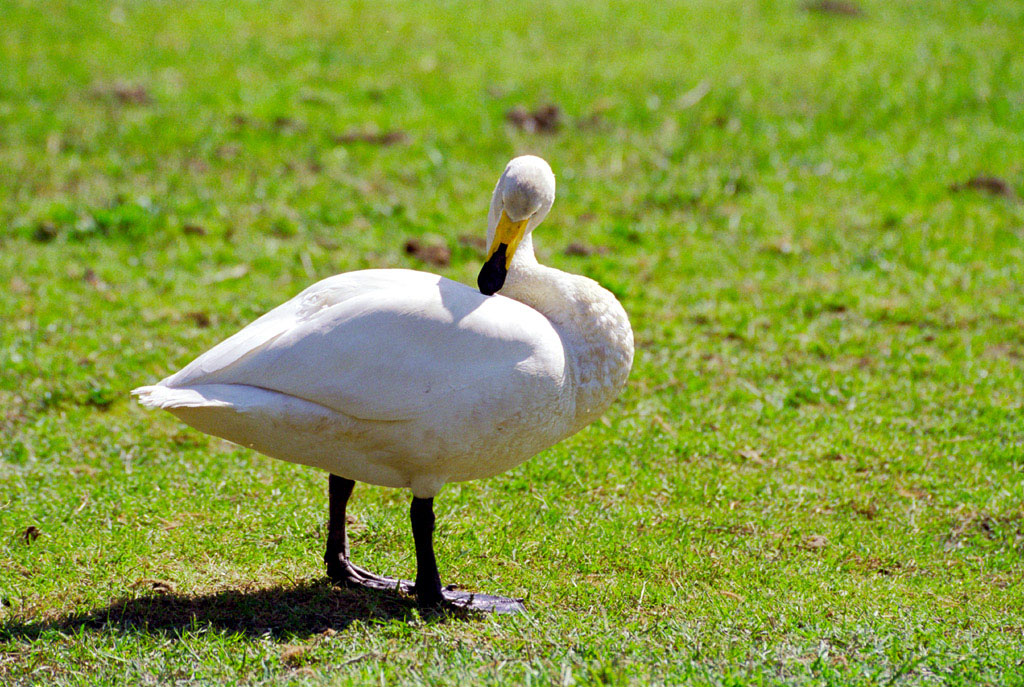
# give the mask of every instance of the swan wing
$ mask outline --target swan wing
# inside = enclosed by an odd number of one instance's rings
[[[441,277],[423,272],[399,269],[373,269],[340,274],[322,280],[310,286],[288,301],[278,306],[200,356],[176,373],[161,381],[162,385],[178,388],[203,384],[248,356],[262,349],[278,337],[308,321],[316,319],[322,311],[352,298],[377,291],[392,289],[417,290],[435,288]]]
[[[525,398],[544,398],[538,391],[559,389],[565,378],[564,352],[555,329],[539,312],[505,297],[487,297],[462,284],[436,277],[432,281],[417,279],[377,280],[373,288],[351,289],[351,283],[335,284],[338,292],[349,288],[346,298],[326,297],[327,288],[317,290],[318,307],[301,295],[251,325],[196,360],[166,383],[173,387],[201,384],[242,384],[288,394],[364,420],[397,421],[429,417],[435,422],[472,413],[506,414]]]

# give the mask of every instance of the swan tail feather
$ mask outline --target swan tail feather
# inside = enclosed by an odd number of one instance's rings
[[[211,398],[191,388],[172,388],[159,384],[144,386],[132,390],[131,394],[137,398],[140,404],[149,409],[161,409],[168,410],[178,408],[190,408],[232,405],[223,401]]]

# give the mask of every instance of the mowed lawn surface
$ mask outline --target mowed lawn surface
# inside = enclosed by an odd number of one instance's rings
[[[1024,3],[1004,1],[827,3],[812,10],[797,2],[142,2],[0,2],[0,684],[240,683],[259,684],[1010,684],[1024,681],[1024,326],[1024,59]],[[618,295],[633,319],[638,353],[627,391],[602,421],[504,476],[446,487],[437,501],[439,562],[446,582],[528,598],[526,616],[457,619],[422,616],[409,601],[331,589],[322,565],[327,476],[200,435],[164,413],[144,412],[127,391],[165,375],[318,278],[365,267],[413,267],[474,284],[490,191],[508,158],[525,152],[543,155],[558,174],[559,198],[536,238],[542,261],[596,278]],[[407,493],[360,485],[350,506],[353,557],[371,571],[413,575]],[[560,125],[519,128],[505,113],[557,105]]]

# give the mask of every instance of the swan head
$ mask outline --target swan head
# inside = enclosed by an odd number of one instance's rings
[[[487,241],[488,249],[486,261],[478,277],[478,286],[484,295],[493,295],[503,286],[515,252],[523,238],[531,233],[536,226],[540,224],[549,212],[555,198],[555,177],[548,163],[540,157],[528,155],[515,158],[509,162],[498,181],[492,197],[489,213]]]

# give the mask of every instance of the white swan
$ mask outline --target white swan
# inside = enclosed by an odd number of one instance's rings
[[[326,560],[331,579],[346,585],[413,589],[420,605],[450,604],[499,611],[520,610],[516,600],[455,591],[441,586],[432,548],[433,497],[445,483],[487,477],[507,470],[588,425],[610,405],[626,381],[633,359],[633,337],[627,315],[613,295],[592,280],[540,265],[533,254],[532,231],[547,215],[554,200],[555,178],[546,161],[526,155],[509,161],[494,190],[488,218],[488,255],[478,280],[480,291],[433,274],[399,269],[354,271],[322,280],[268,313],[159,383],[132,390],[145,407],[166,409],[195,428],[280,459],[321,468],[330,472],[330,520]],[[412,521],[417,557],[416,585],[370,574],[349,562],[343,515],[354,481],[412,489]]]

